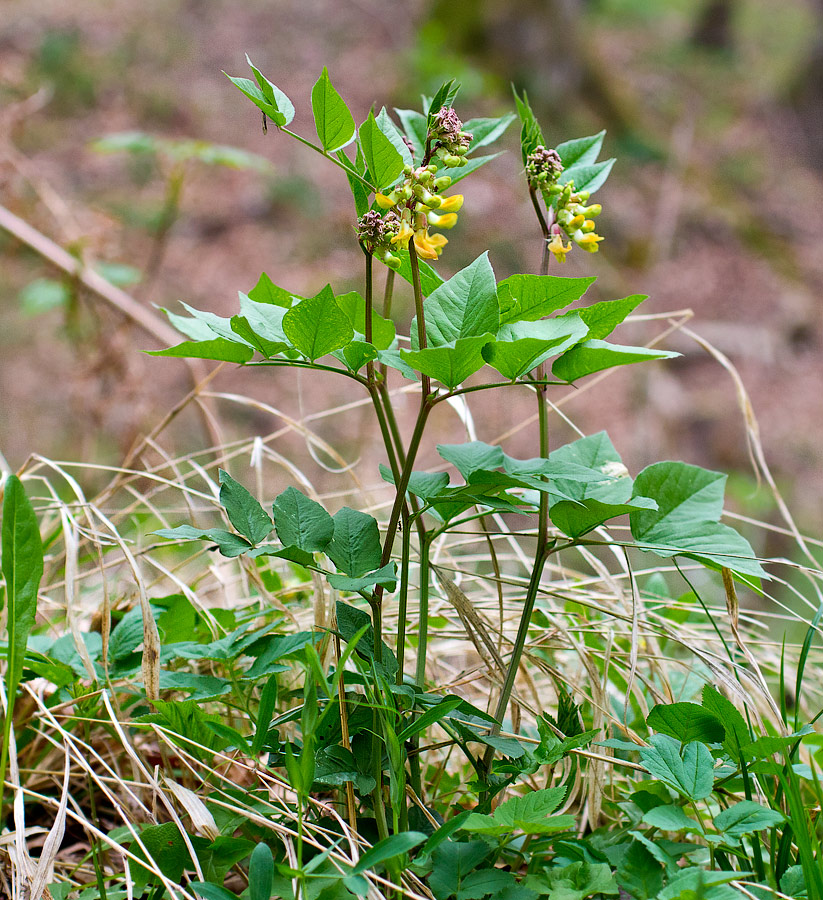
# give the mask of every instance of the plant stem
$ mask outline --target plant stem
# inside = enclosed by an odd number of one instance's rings
[[[418,255],[412,239],[409,243],[409,251],[413,290],[414,294],[418,341],[418,349],[422,350],[427,347],[426,328],[424,310],[424,300],[421,287]],[[422,394],[425,401],[431,391],[431,384],[429,376],[421,375]]]
[[[427,539],[421,546],[419,585],[418,642],[418,649],[415,682],[423,688],[425,682],[425,676],[428,636],[429,566],[431,540]]]
[[[396,654],[398,662],[398,670],[396,678],[397,685],[403,685],[404,671],[406,632],[406,624],[408,597],[408,584],[410,557],[410,519],[407,507],[404,506],[401,519],[403,532],[401,557],[400,588],[398,607],[398,625],[396,647]]]
[[[376,192],[376,188],[357,172],[331,155],[321,147],[313,143],[287,128],[283,126],[277,126],[279,130],[287,134],[313,150],[358,180],[372,192]]]

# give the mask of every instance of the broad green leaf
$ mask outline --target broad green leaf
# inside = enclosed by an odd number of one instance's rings
[[[256,303],[264,303],[287,308],[291,307],[296,299],[304,299],[276,285],[266,273],[262,273],[255,287],[248,291],[248,297]]]
[[[296,563],[301,566],[308,567],[312,565],[314,561],[312,554],[299,548],[292,546],[280,547],[270,544],[263,544],[245,553],[250,558],[268,557],[285,559]]]
[[[223,696],[233,689],[232,681],[209,675],[178,671],[168,671],[161,668],[159,676],[160,691],[174,690],[189,693],[189,699],[202,702]]]
[[[445,444],[437,445],[437,453],[448,462],[452,463],[467,481],[474,472],[497,469],[503,466],[505,457],[502,448],[479,441],[475,441],[451,445]]]
[[[329,153],[341,149],[352,141],[355,135],[355,122],[346,104],[331,83],[326,66],[324,67],[320,77],[313,87],[311,95],[312,108],[318,137],[323,148]]]
[[[604,339],[638,306],[647,299],[647,295],[637,294],[620,299],[599,302],[578,310],[580,317],[589,327],[589,339]]]
[[[714,819],[714,824],[718,831],[723,833],[725,838],[737,843],[743,835],[767,829],[784,822],[785,818],[783,814],[753,801],[744,800],[734,804],[721,812]]]
[[[414,157],[418,163],[422,160],[424,152],[427,133],[427,119],[425,115],[415,110],[401,109],[395,108],[395,112],[400,120],[405,134],[414,147]]]
[[[253,544],[261,543],[272,530],[273,523],[260,504],[245,487],[233,479],[228,473],[221,469],[219,473],[220,490],[219,501],[226,511],[229,520],[236,530]]]
[[[652,854],[638,841],[633,841],[619,862],[616,874],[616,879],[620,887],[637,900],[652,900],[663,886],[663,870]]]
[[[355,874],[360,874],[396,857],[407,853],[412,849],[425,841],[428,837],[424,833],[413,831],[407,831],[395,834],[381,840],[362,855],[351,871]]]
[[[294,116],[294,106],[286,95],[278,88],[266,79],[252,63],[247,55],[247,61],[255,77],[257,84],[248,79],[230,76],[224,72],[232,83],[274,122],[279,127],[285,127],[291,122]]]
[[[498,868],[484,868],[474,870],[463,879],[457,895],[457,900],[479,900],[490,895],[501,900],[509,900],[509,891],[520,887],[517,883],[512,873]],[[536,894],[522,887],[528,900],[536,900]],[[514,896],[510,900],[516,900]]]
[[[748,759],[765,759],[778,753],[784,753],[792,747],[806,735],[814,733],[814,728],[809,725],[805,725],[797,731],[789,735],[780,736],[764,735],[745,745],[741,749],[741,755]]]
[[[348,317],[340,308],[330,286],[326,285],[315,297],[304,299],[285,313],[282,324],[285,334],[296,349],[307,358],[313,361],[346,345],[355,335]]]
[[[421,290],[424,297],[430,296],[444,281],[430,265],[424,260],[418,259],[421,286]],[[401,262],[400,268],[397,270],[397,274],[409,283],[413,283],[412,279],[410,259],[409,254],[407,250],[394,250],[394,255],[400,258]]]
[[[494,142],[503,135],[509,126],[517,117],[515,113],[510,113],[498,118],[477,118],[466,121],[463,126],[464,130],[472,134],[471,152]]]
[[[667,784],[680,794],[692,800],[701,800],[709,796],[712,790],[714,761],[710,751],[704,744],[693,742],[682,748],[682,756],[680,742],[666,734],[654,734],[649,739],[651,746],[640,750],[641,763],[651,776]]]
[[[524,321],[535,321],[563,308],[580,298],[596,279],[592,277],[571,278],[545,275],[515,274],[501,281],[498,286],[498,294],[501,325]]]
[[[261,753],[265,745],[276,703],[279,689],[279,681],[277,673],[273,673],[269,678],[260,695],[260,700],[257,712],[254,736],[251,747],[251,754],[256,757]],[[256,662],[260,660],[258,655]]]
[[[172,882],[178,882],[182,879],[183,871],[192,866],[191,856],[178,826],[172,822],[146,826],[139,831],[140,839],[155,866]],[[148,881],[154,882],[158,877],[146,869],[132,863],[131,871],[137,884],[142,886]],[[146,855],[136,841],[128,848],[140,859],[146,860]]]
[[[175,314],[166,309],[161,307],[172,325],[180,332],[193,341],[209,341],[215,339],[215,333],[209,325],[201,319],[188,316],[183,316]]]
[[[587,340],[573,347],[556,360],[552,367],[553,374],[557,377],[571,383],[583,377],[609,368],[657,359],[675,358],[681,354],[670,351],[660,351],[642,347],[614,345],[601,340]]]
[[[210,541],[216,544],[222,555],[229,557],[235,557],[243,554],[252,549],[252,544],[242,537],[222,529],[215,528],[209,529],[202,529],[186,524],[169,529],[162,529],[152,532],[159,536],[181,541],[203,540]]]
[[[5,678],[5,686],[7,701],[11,709],[21,677],[27,642],[34,623],[37,606],[37,596],[44,569],[43,550],[37,517],[19,478],[11,473],[6,480],[4,487],[2,533],[0,541],[7,610],[7,624],[8,644],[6,653],[8,662]],[[3,754],[5,759],[6,745],[4,740]]]
[[[631,515],[632,534],[641,548],[665,557],[681,554],[715,566],[724,566],[741,573],[764,577],[764,573],[749,543],[731,527],[720,523],[726,478],[724,474],[679,462],[661,462],[649,466],[638,475],[634,485],[634,494],[653,497],[658,503],[657,511],[639,511]]]
[[[526,879],[526,885],[537,890],[542,894],[548,894],[551,900],[581,900],[594,894],[614,895],[620,893],[611,871],[611,867],[606,863],[592,863],[579,861],[563,866],[557,866],[549,869],[537,876],[531,876]]]
[[[332,587],[340,591],[358,592],[373,587],[378,584],[384,587],[387,591],[391,592],[395,591],[397,580],[396,564],[392,561],[375,571],[359,577],[353,577],[337,574],[328,574],[327,578]]]
[[[473,337],[498,332],[499,316],[494,273],[486,252],[450,279],[435,289],[428,297],[425,308],[426,332],[429,347],[433,348],[448,345],[460,338]],[[416,318],[411,325],[412,349],[417,351],[416,336]]]
[[[291,349],[291,344],[287,341],[273,342],[263,337],[254,329],[246,318],[236,314],[230,319],[231,327],[235,334],[245,342],[249,344],[263,356],[269,359]]]
[[[462,829],[471,833],[502,834],[514,831],[522,831],[526,833],[541,834],[571,828],[576,821],[569,815],[555,816],[550,815],[562,802],[566,792],[566,786],[562,786],[530,792],[523,797],[515,797],[501,804],[492,815],[473,813],[463,822]]]
[[[502,155],[503,151],[496,153],[482,156],[470,157],[465,165],[458,168],[450,168],[443,166],[438,169],[437,175],[449,174],[451,181],[452,188],[461,181],[486,164],[491,161]]]
[[[704,708],[722,722],[725,732],[723,744],[725,750],[734,761],[739,762],[742,748],[751,742],[749,730],[742,715],[731,702],[714,687],[708,684],[703,687],[702,698],[702,704]]]
[[[684,898],[703,898],[703,900],[739,900],[740,892],[730,887],[725,887],[728,882],[744,879],[752,874],[751,872],[720,870],[711,871],[694,866],[690,866],[671,876],[665,888],[658,893],[656,900],[684,900]]]
[[[378,358],[378,352],[371,343],[355,339],[339,351],[335,351],[333,355],[340,359],[353,372],[358,372],[362,367]]]
[[[346,313],[356,334],[365,337],[366,307],[365,299],[356,290],[341,295],[336,298],[338,306]],[[378,351],[387,349],[393,344],[395,337],[395,325],[392,321],[381,316],[376,310],[372,309],[371,321],[372,327],[372,338],[371,343]]]
[[[588,329],[576,312],[568,315],[532,322],[519,322],[501,327],[494,342],[487,344],[482,351],[485,361],[505,377],[513,380],[522,376],[550,357],[559,354],[586,337]]]
[[[595,135],[567,141],[560,144],[555,148],[565,169],[575,166],[589,165],[595,163],[600,152],[606,132],[604,130]]]
[[[378,127],[381,131],[390,141],[401,156],[405,165],[413,165],[413,157],[410,150],[403,140],[402,135],[390,117],[385,106],[382,107],[375,120]]]
[[[449,484],[449,474],[444,472],[432,473],[417,471],[412,473],[409,479],[408,492],[425,500],[437,497]],[[392,471],[387,467],[380,463],[379,468],[382,479],[391,484],[395,484]]]
[[[371,112],[359,130],[359,139],[365,161],[377,188],[381,189],[391,186],[402,172],[404,165],[403,157],[379,128]]]
[[[222,338],[217,338],[213,340],[199,341],[187,341],[170,348],[158,351],[143,351],[152,356],[184,358],[196,358],[237,363],[242,364],[247,362],[254,356],[254,348],[244,343],[238,343]]]
[[[349,576],[357,578],[378,569],[381,563],[382,551],[377,521],[370,515],[348,507],[344,507],[333,516],[334,528],[334,537],[324,550],[340,571]]]
[[[433,865],[428,885],[437,897],[449,897],[456,893],[465,879],[491,851],[488,844],[481,840],[458,842],[446,840],[433,849],[432,856]],[[451,825],[451,820],[446,826]]]
[[[230,318],[220,316],[208,311],[203,310],[199,310],[185,303],[180,303],[192,317],[194,319],[208,326],[213,335],[231,341],[242,341],[232,328]]]
[[[701,825],[686,814],[682,807],[674,805],[664,805],[655,807],[646,811],[642,818],[645,823],[661,830],[675,832],[684,831],[702,834],[703,830]]]
[[[638,509],[655,509],[657,505],[651,498],[637,497],[625,503],[605,503],[593,497],[581,498],[574,501],[561,500],[551,506],[551,520],[554,525],[569,537],[576,539],[598,527],[613,518],[631,513]]]
[[[248,873],[249,885],[249,900],[270,900],[272,893],[272,887],[274,875],[274,862],[272,852],[268,845],[261,842],[256,846],[251,854]]]
[[[365,214],[371,207],[371,190],[363,180],[355,175],[352,170],[364,178],[367,176],[367,172],[361,149],[358,145],[356,157],[354,163],[343,150],[337,152],[336,157],[346,168],[345,174],[355,203],[356,214],[358,218]]]
[[[240,313],[247,321],[256,334],[273,344],[288,344],[288,339],[283,329],[283,320],[287,312],[287,307],[266,302],[258,302],[241,293],[239,297],[240,305]],[[233,319],[231,325],[233,330],[236,330]]]
[[[484,363],[482,348],[494,338],[491,333],[483,335],[461,338],[455,341],[453,346],[429,347],[423,350],[410,351],[400,350],[400,357],[415,370],[436,379],[449,389],[454,389],[482,367]]]
[[[559,183],[566,184],[569,180],[574,180],[575,191],[588,191],[591,195],[604,184],[608,177],[616,159],[611,159],[590,165],[576,165],[564,170],[559,179]]]
[[[197,895],[205,900],[238,900],[237,895],[230,891],[216,884],[208,882],[192,881],[190,885]]]
[[[289,487],[276,498],[273,505],[274,521],[278,537],[284,546],[295,546],[310,553],[324,550],[333,538],[335,527],[331,515],[317,502],[307,497],[294,487]]]
[[[656,704],[646,718],[646,724],[655,731],[672,736],[685,745],[693,741],[699,741],[707,744],[724,742],[726,733],[722,723],[717,717],[698,704],[687,702],[680,702],[671,704]]]
[[[337,628],[342,638],[347,642],[361,634],[356,646],[356,653],[368,659],[374,660],[374,632],[370,617],[366,612],[351,605],[338,600],[336,604],[336,612]],[[385,641],[381,641],[381,661],[382,671],[390,678],[397,674],[399,667],[396,657]]]
[[[351,751],[339,745],[323,747],[317,754],[314,780],[325,785],[342,786],[348,781],[352,781],[360,794],[366,794],[372,791],[375,786],[374,778],[361,772],[358,765],[358,760]]]

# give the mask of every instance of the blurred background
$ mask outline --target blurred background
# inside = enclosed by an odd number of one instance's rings
[[[382,0],[142,0],[1,0],[0,5],[0,205],[35,228],[36,250],[0,227],[0,451],[14,469],[31,454],[116,466],[138,436],[152,429],[190,391],[192,372],[181,360],[149,358],[138,351],[164,345],[112,303],[49,265],[53,242],[89,264],[161,324],[160,306],[180,313],[179,301],[228,316],[264,270],[279,284],[304,296],[331,281],[342,290],[360,287],[362,257],[354,241],[352,201],[340,172],[270,127],[264,136],[258,114],[220,72],[248,76],[245,54],[295,102],[295,130],[313,138],[309,94],[324,64],[359,122],[372,106],[415,107],[447,77],[463,83],[456,107],[463,119],[512,110],[511,84],[526,90],[551,144],[607,129],[604,156],[619,159],[601,194],[603,243],[597,256],[574,252],[556,275],[597,274],[589,300],[649,293],[640,312],[660,318],[625,327],[616,340],[645,342],[668,327],[667,313],[693,309],[688,326],[729,359],[749,393],[766,457],[802,528],[819,531],[823,523],[823,322],[820,317],[823,267],[823,1],[815,0],[417,0],[401,4]],[[732,372],[681,329],[664,340],[682,359],[624,369],[590,390],[574,391],[562,409],[585,432],[606,428],[633,473],[656,459],[674,458],[731,471],[731,503],[766,520],[780,521],[769,491],[759,490],[749,460],[746,421]],[[438,270],[448,276],[488,248],[498,277],[538,267],[541,245],[521,170],[516,125],[498,147],[507,151],[462,184],[466,205]],[[224,370],[211,383],[216,390],[255,397],[256,404],[219,404],[220,435],[227,439],[269,434],[277,425],[262,403],[295,418],[346,400],[345,385],[317,385],[285,372]],[[533,405],[505,391],[472,402],[480,438],[506,440],[515,452]],[[359,440],[367,409],[316,424],[345,461],[366,453]],[[188,409],[164,434],[178,454],[204,447],[216,438]],[[574,434],[558,417],[553,440],[563,442]],[[399,315],[410,319],[409,298],[401,292]],[[783,552],[779,536],[761,553]],[[453,414],[443,429],[460,426]]]

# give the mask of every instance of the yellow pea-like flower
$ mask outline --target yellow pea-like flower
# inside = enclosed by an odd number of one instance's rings
[[[455,213],[461,209],[464,201],[464,196],[461,194],[456,194],[448,197],[444,197],[439,208],[440,212],[445,213]]]

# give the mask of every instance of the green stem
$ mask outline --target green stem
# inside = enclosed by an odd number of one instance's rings
[[[406,625],[408,598],[408,585],[410,561],[410,545],[411,541],[410,526],[410,520],[408,509],[404,507],[401,518],[403,531],[401,558],[400,587],[398,602],[398,626],[396,648],[396,654],[398,662],[398,670],[396,678],[397,685],[402,685],[404,677],[405,645],[406,641]]]
[[[410,264],[414,296],[419,350],[426,349],[427,345],[424,305],[419,268],[419,262],[414,242],[410,240],[409,247]],[[431,391],[431,384],[429,376],[421,374],[421,380],[423,399],[427,398]]]
[[[355,170],[344,164],[332,156],[324,149],[287,128],[282,126],[278,126],[280,130],[316,152],[358,180],[372,192],[376,192],[376,188]]]
[[[427,539],[421,546],[419,585],[418,646],[415,680],[422,689],[425,683],[425,677],[428,637],[429,576],[430,545],[431,541]]]

